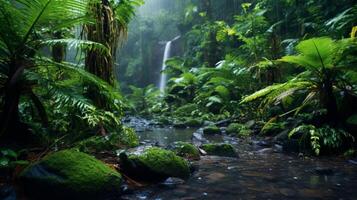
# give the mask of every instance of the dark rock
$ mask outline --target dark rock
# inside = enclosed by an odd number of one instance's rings
[[[256,151],[256,153],[261,154],[270,154],[274,152],[272,148],[266,148]]]
[[[212,126],[208,126],[204,128],[203,129],[203,134],[209,135],[220,134],[222,133],[219,127],[218,127],[214,125],[210,125]]]
[[[182,122],[177,122],[173,124],[174,129],[175,128],[182,129],[184,129],[188,127]]]
[[[176,142],[170,145],[170,150],[171,150],[176,153],[176,155],[180,156],[181,157],[185,158],[189,160],[199,160],[200,158],[200,153],[198,149],[198,148],[191,144],[186,142]]]
[[[334,174],[335,173],[333,169],[327,168],[321,168],[319,167],[315,169],[314,172],[319,175],[328,176],[330,176]]]
[[[17,196],[16,193],[15,188],[11,186],[5,185],[6,186],[1,186],[0,189],[0,199],[5,200],[17,200]]]
[[[115,197],[121,194],[120,187],[122,179],[120,174],[103,163],[90,155],[72,150],[66,150],[54,153],[47,156],[40,161],[29,166],[20,174],[19,179],[24,188],[25,194],[34,199],[94,199],[106,199]]]
[[[357,158],[353,159],[347,161],[352,164],[357,165]]]
[[[233,120],[229,119],[225,119],[227,120],[222,120],[215,123],[215,125],[220,127],[224,126],[228,126],[231,122]]]
[[[197,119],[188,119],[184,122],[185,126],[190,127],[200,127],[202,125],[202,121]]]

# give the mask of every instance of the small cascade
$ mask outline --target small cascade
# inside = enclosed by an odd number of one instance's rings
[[[180,38],[180,36],[178,36],[173,39],[173,40],[166,42],[164,54],[163,59],[162,67],[161,69],[162,71],[166,69],[166,61],[170,58],[171,54],[171,50],[172,42]],[[159,88],[162,94],[164,94],[167,82],[167,74],[163,73],[161,73],[160,84],[159,83]]]
[[[166,62],[170,57],[172,42],[173,41],[169,41],[166,43],[165,50],[163,60],[162,68],[161,69],[162,71],[166,69],[166,64],[165,64]],[[164,93],[166,86],[167,80],[167,76],[166,74],[162,72],[161,75],[159,88],[162,94],[163,93]]]

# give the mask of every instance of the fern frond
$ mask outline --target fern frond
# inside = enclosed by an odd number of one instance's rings
[[[104,45],[100,43],[90,41],[86,40],[76,39],[52,39],[50,40],[44,40],[40,41],[41,46],[42,45],[49,46],[61,45],[65,45],[70,49],[81,49],[90,51],[91,50],[97,50],[95,51],[104,54],[110,54],[110,52],[108,48]]]

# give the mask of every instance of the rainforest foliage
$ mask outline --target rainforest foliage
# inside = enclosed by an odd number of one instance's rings
[[[205,0],[177,2],[170,13],[158,12],[154,20],[143,15],[134,22],[140,32],[128,36],[138,44],[145,45],[137,34],[157,36],[162,30],[161,24],[177,23],[177,30],[167,27],[181,37],[178,41],[173,41],[175,46],[170,59],[166,62],[167,68],[160,72],[169,75],[168,86],[163,94],[153,85],[157,79],[148,80],[152,75],[136,79],[136,77],[144,75],[145,67],[150,74],[161,69],[156,66],[161,63],[153,58],[156,50],[139,51],[140,59],[129,52],[123,52],[123,59],[134,59],[122,63],[126,73],[122,74],[123,90],[127,95],[127,101],[131,112],[156,119],[158,122],[172,124],[177,127],[196,127],[187,122],[196,121],[199,125],[206,121],[218,121],[230,119],[237,125],[232,125],[230,131],[244,135],[276,136],[286,131],[286,138],[298,139],[301,151],[310,151],[315,154],[341,152],[354,148],[356,132],[357,96],[356,86],[357,82],[356,64],[357,46],[356,35],[357,5],[352,1],[325,1],[317,0],[301,1],[287,0],[219,1]],[[160,34],[160,41],[169,41],[176,36],[172,34]],[[248,127],[243,124],[254,120],[254,124]],[[160,22],[158,27],[146,25],[155,24],[156,19]],[[243,130],[232,131],[234,128]],[[175,20],[170,19],[175,15]]]
[[[164,0],[151,2],[140,0],[0,0],[0,128],[1,152],[0,165],[8,166],[20,160],[24,148],[31,146],[42,147],[52,150],[73,147],[86,152],[98,151],[109,148],[125,148],[138,145],[138,138],[133,129],[124,126],[122,122],[125,115],[141,115],[157,121],[157,123],[179,127],[198,127],[223,120],[232,122],[229,131],[232,136],[245,137],[252,135],[273,137],[285,131],[287,138],[299,140],[301,150],[311,151],[315,154],[354,151],[357,126],[357,6],[354,0],[327,1],[323,0],[253,0],[249,1],[235,0],[216,1],[209,0]],[[166,62],[167,68],[161,72],[163,49],[164,44],[176,37],[173,42],[172,57]],[[164,94],[155,86],[162,72],[170,76]],[[164,6],[161,10],[137,10],[145,2],[151,5],[155,2]],[[205,131],[220,131],[220,129],[211,125]]]

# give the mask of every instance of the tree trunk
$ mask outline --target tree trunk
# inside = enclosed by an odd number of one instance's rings
[[[323,107],[327,110],[327,118],[328,122],[333,123],[333,124],[337,122],[338,118],[338,114],[337,101],[333,93],[333,85],[329,78],[327,76],[323,82],[322,86],[321,91],[320,99]]]
[[[66,50],[65,46],[61,44],[57,44],[52,47],[52,57],[54,61],[60,63],[64,60],[65,56]],[[62,33],[61,31],[57,31],[52,35],[57,39],[63,39]]]
[[[20,127],[19,108],[20,96],[22,88],[21,82],[19,80],[23,72],[21,68],[20,62],[15,61],[10,64],[10,68],[9,77],[5,87],[4,98],[4,102],[1,115],[0,130],[0,136],[8,137],[8,134],[20,134]]]
[[[117,42],[117,40],[114,25],[114,17],[108,0],[103,0],[99,3],[94,3],[90,5],[90,11],[92,15],[95,15],[96,22],[95,24],[86,26],[86,36],[88,40],[100,43],[108,48],[110,53],[108,54],[104,54],[95,49],[89,50],[86,54],[85,62],[86,70],[91,73],[102,79],[111,85],[114,85],[114,60]],[[100,108],[106,108],[106,103],[101,96],[98,89],[94,87],[90,87],[88,91],[88,97],[93,100],[96,106]]]

